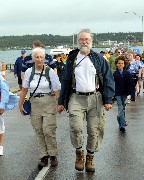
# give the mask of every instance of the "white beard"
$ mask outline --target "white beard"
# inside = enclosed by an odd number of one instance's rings
[[[78,44],[78,49],[84,53],[88,52],[92,47],[92,44],[84,45]]]

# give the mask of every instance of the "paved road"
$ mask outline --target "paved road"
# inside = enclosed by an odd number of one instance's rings
[[[141,94],[141,96],[136,98],[136,102],[131,102],[127,107],[127,119],[128,123],[127,130],[125,134],[120,133],[118,129],[118,125],[116,120],[117,110],[116,104],[114,104],[113,108],[110,112],[106,112],[107,116],[106,126],[105,130],[105,134],[102,147],[100,151],[95,154],[95,161],[96,171],[94,174],[83,172],[79,172],[74,169],[75,155],[75,151],[72,146],[70,142],[69,133],[68,118],[65,112],[57,117],[58,129],[57,127],[58,150],[59,155],[58,156],[59,164],[57,168],[50,168],[47,173],[45,180],[143,180],[144,178],[144,119],[144,94]],[[35,179],[35,173],[38,173],[36,168],[39,157],[36,144],[36,140],[34,132],[30,124],[29,116],[24,117],[20,115],[18,108],[15,109],[6,113],[5,114],[5,119],[6,131],[4,147],[4,156],[0,158],[0,180],[18,180]],[[85,133],[85,140],[86,138],[86,131]]]

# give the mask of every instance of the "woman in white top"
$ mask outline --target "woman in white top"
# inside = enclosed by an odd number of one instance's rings
[[[38,84],[39,79],[42,72],[43,70],[43,74],[40,81],[39,85],[37,89],[33,95],[30,100],[31,102],[31,113],[30,115],[31,123],[36,132],[38,144],[38,148],[40,153],[40,160],[38,164],[39,169],[40,168],[45,167],[48,163],[48,159],[50,156],[51,166],[56,167],[58,163],[56,156],[57,154],[56,132],[56,100],[59,97],[60,85],[59,79],[56,73],[51,67],[49,71],[49,77],[50,81],[49,83],[47,79],[45,74],[47,66],[44,64],[45,50],[41,48],[35,48],[32,52],[32,58],[35,63],[35,73],[32,80],[30,82],[30,78],[32,71],[32,67],[26,70],[23,82],[23,87],[21,92],[19,105],[20,111],[23,115],[25,111],[23,107],[23,104],[29,88],[32,95]],[[50,92],[53,90],[54,94]],[[50,85],[51,82],[51,87]]]

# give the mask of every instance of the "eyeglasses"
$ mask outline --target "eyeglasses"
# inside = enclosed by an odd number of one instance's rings
[[[83,42],[84,41],[88,42],[92,39],[86,38],[82,38],[78,39],[78,41]]]

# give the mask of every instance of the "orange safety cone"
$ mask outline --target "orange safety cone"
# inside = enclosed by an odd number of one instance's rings
[[[5,68],[4,62],[2,62],[2,68],[1,66],[2,76],[5,80],[6,79]]]

